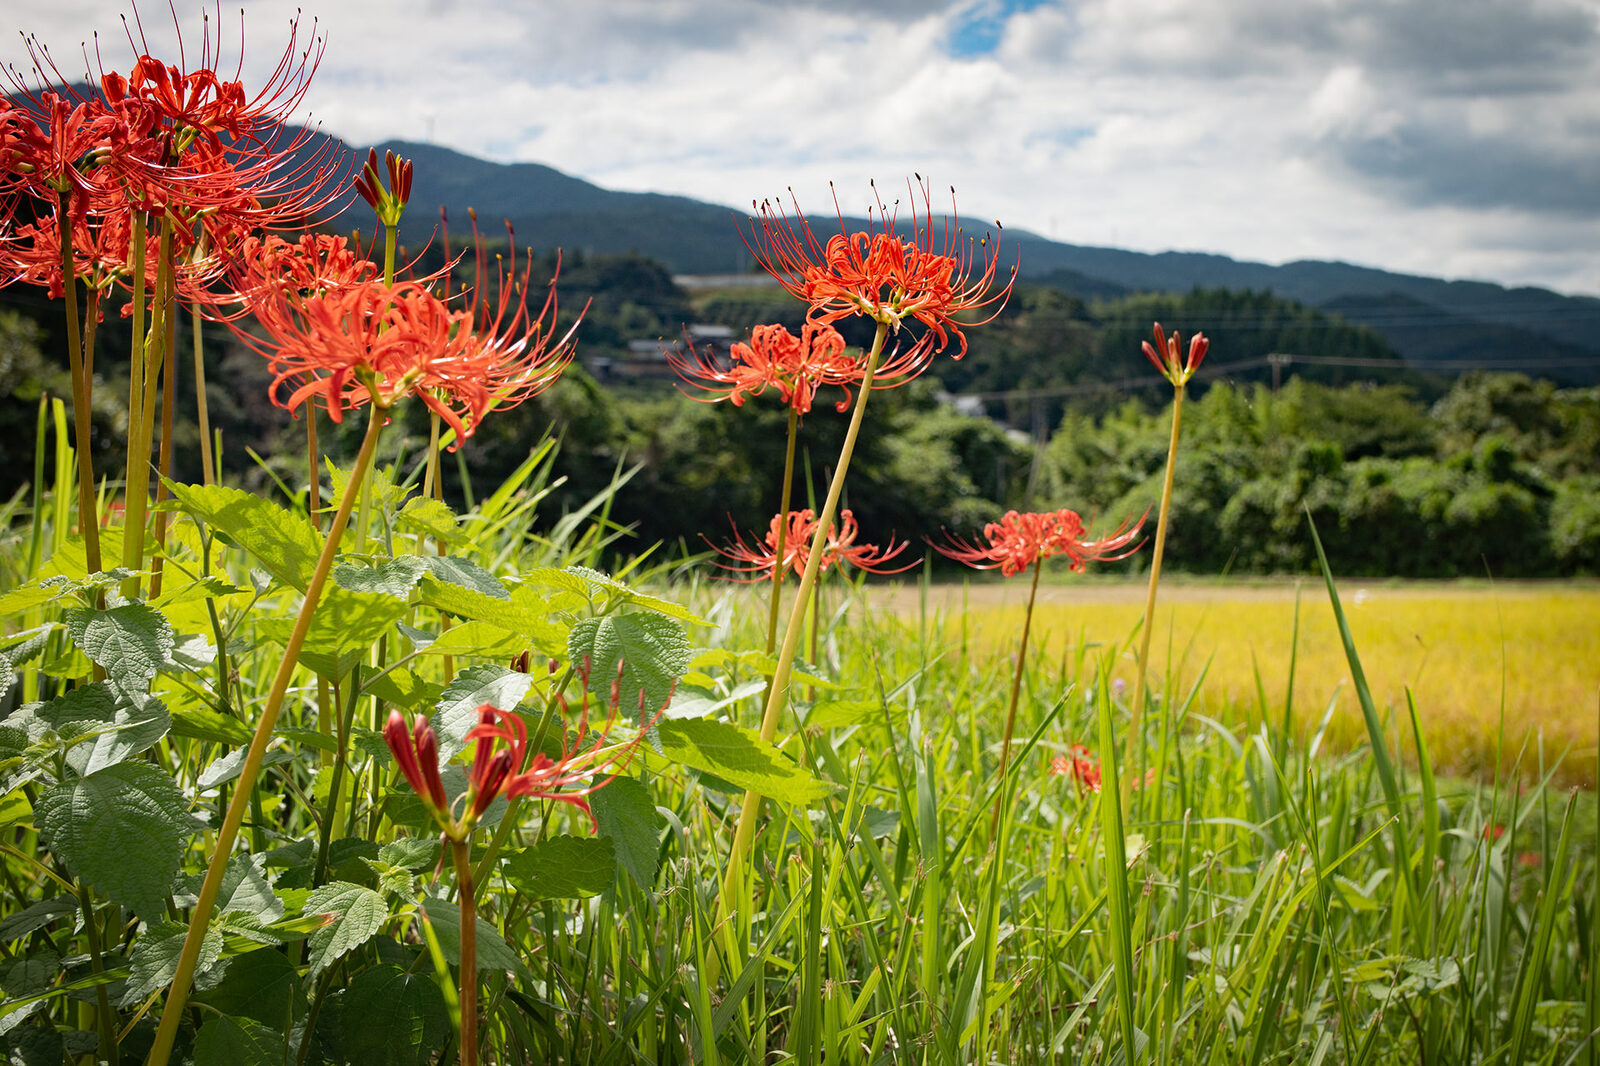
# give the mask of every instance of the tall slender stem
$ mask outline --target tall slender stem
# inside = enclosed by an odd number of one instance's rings
[[[761,739],[770,742],[776,736],[779,717],[787,703],[793,663],[803,631],[811,591],[816,582],[820,564],[870,396],[879,358],[887,335],[887,325],[880,321],[865,363],[865,372],[840,455],[817,525],[806,566],[788,620],[760,728]],[[738,894],[744,860],[752,842],[761,800],[760,793],[747,790],[734,834],[718,909],[719,921],[730,913],[730,904],[736,900],[741,911],[745,908],[745,900]]]
[[[77,452],[79,524],[84,536],[87,566],[90,574],[102,570],[98,517],[94,499],[94,480],[90,440],[92,372],[86,361],[78,321],[78,302],[70,216],[71,192],[63,191],[59,195],[58,217],[70,371],[72,380],[75,448]]]
[[[148,1066],[167,1066],[195,974],[200,948],[221,887],[222,875],[235,842],[270,740],[314,614],[353,507],[371,465],[387,410],[373,405],[362,445],[307,589],[297,621],[286,646],[217,837],[166,1000],[157,1034],[147,1061]]]
[[[1148,687],[1148,658],[1153,626],[1153,618],[1167,532],[1185,389],[1179,384],[1175,389],[1170,439],[1146,601],[1140,636],[1140,649],[1137,661],[1138,675],[1136,680],[1135,697],[1131,710],[1128,737],[1133,766],[1125,781],[1130,791],[1134,782],[1143,779],[1142,752],[1139,729]],[[1125,812],[1130,794],[1125,792],[1122,798]]]
[[[158,452],[158,480],[155,493],[155,503],[159,506],[167,496],[165,479],[170,478],[175,412],[176,340],[177,317],[173,291],[175,283],[168,283],[165,304],[165,347],[162,377],[162,405],[160,446]],[[158,508],[155,518],[155,539],[160,551],[153,560],[150,595],[153,599],[160,594],[163,576],[167,512]]]
[[[304,413],[306,425],[308,484],[307,510],[309,519],[314,526],[320,528],[320,485],[321,461],[318,443],[318,433],[316,408],[308,406]]]
[[[765,650],[767,654],[771,654],[776,645],[782,588],[788,569],[784,562],[786,552],[798,424],[798,410],[791,404],[789,408],[785,463],[781,490],[777,541],[772,593],[769,608],[767,636]]]
[[[466,840],[452,840],[450,845],[457,881],[460,910],[460,969],[458,988],[461,1017],[460,1046],[460,1066],[476,1066],[478,1045],[477,1033],[476,915],[473,873],[470,863],[470,842]]]
[[[200,435],[202,483],[208,487],[214,484],[218,473],[214,467],[203,351],[202,318],[197,308],[191,308],[193,360],[195,379],[197,419]],[[308,409],[308,417],[313,417],[312,412]]]
[[[129,450],[124,490],[125,520],[122,565],[135,573],[143,567],[144,533],[149,501],[150,461],[160,369],[165,363],[163,350],[167,336],[165,318],[172,282],[171,250],[172,246],[172,225],[170,219],[163,218],[158,245],[158,268],[149,333],[140,337],[140,349],[135,361],[141,363],[141,396],[137,427],[130,411]],[[140,581],[136,575],[123,581],[122,594],[130,599],[138,596]],[[141,292],[137,298],[142,309],[143,297]],[[157,341],[152,350],[151,340]]]
[[[991,822],[991,835],[993,835],[999,823],[1005,796],[1006,777],[1009,760],[1009,750],[1013,736],[1032,618],[1042,565],[1042,558],[1035,558],[1031,586],[1017,653],[1017,660],[1011,687],[1008,713],[1004,729],[1001,758],[999,768],[999,790],[997,794]]]

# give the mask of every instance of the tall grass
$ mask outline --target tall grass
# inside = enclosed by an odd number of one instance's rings
[[[796,700],[804,727],[786,749],[833,788],[809,810],[769,805],[752,841],[748,935],[732,937],[717,926],[717,899],[742,792],[648,751],[637,767],[665,823],[650,884],[626,875],[584,901],[532,899],[489,876],[478,909],[528,969],[484,971],[483,1061],[571,1063],[1548,1063],[1595,1063],[1596,828],[1594,795],[1556,791],[1554,761],[1518,778],[1458,779],[1434,772],[1426,682],[1398,706],[1378,699],[1355,668],[1363,652],[1346,603],[1304,595],[1304,621],[1350,634],[1341,652],[1366,715],[1363,738],[1339,750],[1328,744],[1337,699],[1305,687],[1306,647],[1290,645],[1301,672],[1291,687],[1264,662],[1249,697],[1224,719],[1208,696],[1213,679],[1198,667],[1151,677],[1155,708],[1129,736],[1129,710],[1112,681],[1130,665],[1132,629],[1091,641],[1062,625],[1025,664],[1010,771],[999,773],[1012,660],[966,612],[924,589],[917,612],[889,610],[874,589],[831,585],[814,700]],[[616,530],[603,520],[608,493],[543,535],[531,528],[550,470],[543,453],[466,515],[462,552],[501,573],[595,561]],[[761,646],[765,614],[755,593],[669,577],[649,562],[636,570],[715,623],[693,633],[704,654],[678,698],[711,697],[726,717],[757,722],[760,688],[714,653]],[[7,828],[5,916],[15,914],[45,874],[23,854],[33,845]],[[378,938],[351,955],[351,967],[404,958],[454,992],[439,944],[408,955]],[[388,764],[358,743],[350,751],[350,825],[357,825]],[[1141,742],[1154,776],[1137,790],[1126,821],[1116,799],[1124,752]],[[1101,760],[1103,792],[1048,767],[1076,743]],[[316,795],[315,768],[286,762],[268,770],[282,796]],[[317,832],[306,808],[285,800],[292,824],[270,829],[269,847]],[[235,662],[241,690],[261,691],[276,664],[257,654]],[[28,500],[16,499],[6,557],[29,543]],[[550,810],[538,832],[588,833],[587,820]],[[314,708],[294,708],[296,738],[314,735]],[[173,739],[171,758],[200,767],[191,741]],[[190,527],[174,530],[175,556],[200,546]],[[1511,732],[1494,742],[1512,751],[1537,742]],[[336,1003],[339,989],[325,976],[316,1002]],[[507,828],[504,844],[529,843],[525,829]]]

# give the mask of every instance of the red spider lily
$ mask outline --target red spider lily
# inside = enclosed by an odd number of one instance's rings
[[[376,148],[369,148],[368,159],[354,182],[355,191],[373,208],[380,222],[389,227],[397,226],[409,199],[413,175],[413,162],[399,157],[392,151],[386,149],[385,162],[388,178],[388,188],[384,187],[378,168]]]
[[[1144,519],[1125,522],[1110,534],[1098,540],[1086,540],[1084,523],[1078,514],[1068,509],[1041,513],[1008,511],[1000,521],[988,523],[983,530],[990,544],[981,546],[951,535],[948,545],[931,544],[941,554],[978,569],[999,568],[1004,576],[1013,576],[1046,559],[1061,555],[1068,557],[1070,569],[1081,572],[1086,562],[1124,559],[1138,549],[1136,544]]]
[[[782,325],[760,325],[751,330],[750,343],[735,343],[731,350],[731,365],[724,367],[708,354],[690,346],[687,353],[669,352],[667,357],[674,370],[688,383],[708,394],[709,402],[728,400],[741,407],[748,396],[761,395],[769,386],[777,389],[782,400],[802,415],[810,412],[817,388],[828,385],[847,386],[862,379],[859,360],[847,355],[844,339],[832,326],[806,322],[798,338]],[[841,412],[849,408],[849,392],[836,406]]]
[[[531,258],[520,277],[500,271],[497,298],[483,297],[482,269],[471,306],[454,308],[416,279],[389,284],[371,276],[322,291],[303,292],[272,284],[258,285],[245,295],[266,339],[238,330],[240,336],[269,359],[273,375],[273,402],[292,410],[307,402],[318,403],[338,423],[344,410],[370,402],[385,412],[407,394],[415,394],[456,432],[455,448],[472,433],[491,406],[511,407],[552,385],[571,358],[577,321],[558,341],[545,334],[545,316],[556,317],[554,278],[539,314],[530,314],[522,297],[531,273]],[[280,400],[280,386],[289,386],[288,398]]]
[[[385,740],[408,782],[436,818],[446,819],[450,817],[450,803],[445,794],[439,771],[437,738],[426,717],[418,714],[412,729],[408,732],[403,714],[398,710],[391,710],[383,732]]]
[[[1175,330],[1170,337],[1165,334],[1159,322],[1155,322],[1153,330],[1156,343],[1143,342],[1143,351],[1150,361],[1174,387],[1182,387],[1196,371],[1208,350],[1209,340],[1197,331],[1190,340],[1186,362],[1181,359],[1182,347],[1181,334]]]
[[[1088,749],[1082,745],[1071,745],[1066,754],[1056,756],[1052,761],[1050,767],[1050,776],[1070,776],[1078,788],[1092,792],[1099,792],[1101,787],[1101,769],[1098,761]]]
[[[783,539],[783,553],[780,561],[778,550],[781,516],[774,516],[763,540],[753,546],[735,527],[733,545],[715,549],[732,562],[718,562],[724,570],[752,576],[728,578],[746,583],[774,578],[779,570],[786,568],[798,575],[804,573],[810,556],[810,548],[818,523],[812,509],[806,508],[788,513],[788,529]],[[840,521],[830,530],[819,565],[819,572],[841,561],[868,572],[883,574],[904,572],[916,562],[892,570],[884,565],[906,550],[907,542],[894,543],[893,539],[882,549],[872,545],[855,543],[860,528],[850,509],[840,513]]]
[[[991,321],[1003,308],[1014,285],[1014,268],[1003,286],[994,289],[998,262],[994,242],[964,237],[954,210],[944,223],[942,239],[933,235],[930,185],[910,186],[911,227],[909,237],[897,231],[898,218],[878,201],[876,215],[866,231],[847,233],[836,201],[841,233],[819,241],[795,200],[793,219],[780,204],[758,204],[759,228],[754,222],[745,242],[758,261],[787,291],[810,305],[809,319],[826,325],[859,314],[897,331],[905,320],[914,319],[926,327],[926,333],[898,357],[901,379],[913,377],[934,354],[947,348],[952,334],[959,346],[955,359],[966,353],[965,327]],[[987,319],[964,323],[955,316],[992,307]]]

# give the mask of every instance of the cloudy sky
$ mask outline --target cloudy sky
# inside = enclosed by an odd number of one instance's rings
[[[1600,0],[598,0],[495,3],[473,0],[247,0],[244,67],[259,79],[280,56],[297,3],[329,42],[305,104],[325,129],[359,145],[394,137],[434,141],[486,159],[540,162],[611,188],[671,192],[737,206],[792,186],[807,210],[829,208],[828,181],[835,182],[847,211],[865,208],[868,178],[895,188],[914,170],[957,188],[961,211],[1067,241],[1152,251],[1193,249],[1270,262],[1314,258],[1600,295]],[[47,42],[69,74],[82,67],[78,44],[98,28],[107,68],[128,68],[119,1],[52,0],[15,21]],[[166,4],[145,0],[144,26],[158,51],[173,37]],[[200,39],[200,4],[175,0],[189,47]],[[224,56],[237,57],[239,13],[236,5],[221,15]],[[15,62],[24,55],[16,37],[0,43],[0,56]]]

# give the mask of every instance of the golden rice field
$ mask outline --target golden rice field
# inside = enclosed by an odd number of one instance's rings
[[[1442,773],[1487,774],[1493,766],[1502,719],[1508,764],[1521,753],[1524,773],[1562,759],[1559,781],[1594,787],[1600,726],[1600,583],[1370,583],[1349,582],[1339,588],[1370,688],[1381,710],[1394,709],[1390,734],[1405,723],[1405,693],[1409,687],[1421,715],[1433,760]],[[1163,586],[1151,651],[1154,677],[1174,679],[1184,695],[1206,669],[1194,710],[1235,723],[1257,713],[1257,670],[1273,715],[1280,714],[1288,682],[1296,614],[1295,586],[1225,583]],[[1082,644],[1121,647],[1115,676],[1131,687],[1135,676],[1129,642],[1143,610],[1144,584],[1083,582],[1041,586],[1035,620],[1034,655],[1073,656]],[[1326,589],[1319,580],[1302,583],[1293,702],[1298,733],[1316,728],[1331,700],[1335,706],[1324,743],[1348,748],[1366,736]],[[1021,625],[1028,588],[1021,581],[938,587],[929,600],[951,650],[976,655],[1009,654]],[[915,587],[871,592],[875,607],[913,615],[921,608]],[[1413,748],[1406,726],[1402,748],[1409,758]]]

